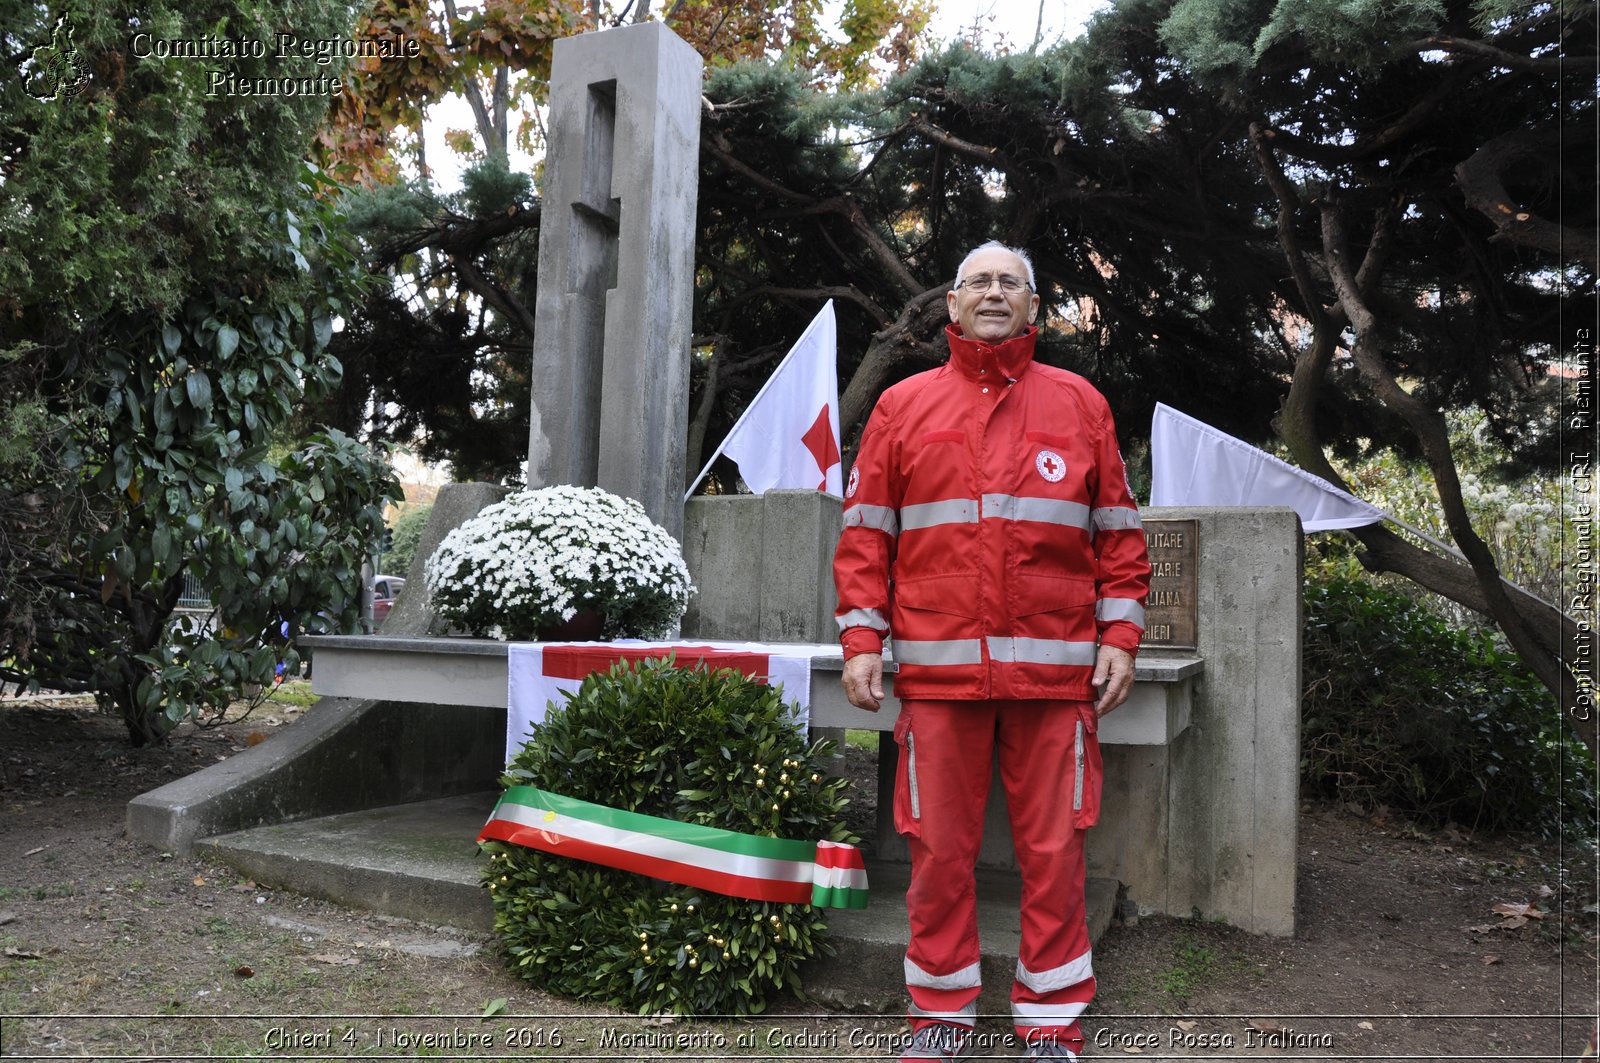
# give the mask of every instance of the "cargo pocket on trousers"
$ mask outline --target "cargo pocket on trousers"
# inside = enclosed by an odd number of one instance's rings
[[[893,803],[894,826],[898,833],[912,837],[920,837],[920,801],[917,784],[917,769],[915,751],[915,741],[910,728],[910,714],[904,704],[895,725],[893,737],[899,748]]]
[[[1097,724],[1092,706],[1087,709],[1087,719],[1081,715],[1076,724],[1074,743],[1074,775],[1072,801],[1073,825],[1075,829],[1086,829],[1095,825],[1098,821],[1100,811],[1103,768],[1097,733]]]

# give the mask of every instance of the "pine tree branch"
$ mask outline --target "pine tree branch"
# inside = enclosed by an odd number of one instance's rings
[[[510,210],[484,218],[469,218],[457,215],[448,215],[446,220],[429,228],[409,233],[377,246],[373,252],[373,266],[379,269],[393,269],[402,257],[427,248],[453,257],[478,255],[489,245],[513,232],[538,227],[542,215],[539,203],[528,206],[515,206]]]
[[[1483,41],[1440,34],[1435,34],[1400,45],[1397,50],[1401,52],[1422,53],[1430,51],[1442,51],[1453,54],[1467,55],[1486,60],[1490,64],[1515,70],[1542,73],[1559,73],[1595,65],[1597,57],[1593,55],[1571,56],[1567,55],[1533,56],[1518,52],[1509,51]]]
[[[1520,161],[1530,158],[1546,159],[1559,148],[1559,136],[1522,129],[1509,132],[1491,139],[1455,168],[1455,177],[1469,206],[1488,219],[1495,227],[1499,239],[1549,252],[1567,261],[1587,265],[1590,270],[1600,270],[1600,243],[1594,230],[1570,227],[1521,208],[1513,202],[1502,180],[1502,175]]]

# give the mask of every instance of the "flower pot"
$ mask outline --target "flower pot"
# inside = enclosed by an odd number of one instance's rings
[[[570,619],[536,629],[535,639],[542,642],[568,642],[597,641],[602,638],[606,618],[604,613],[592,607],[579,607]]]

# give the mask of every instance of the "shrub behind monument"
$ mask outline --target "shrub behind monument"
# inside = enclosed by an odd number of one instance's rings
[[[1562,738],[1560,707],[1517,657],[1491,636],[1455,627],[1407,595],[1360,580],[1336,576],[1307,587],[1305,616],[1302,781],[1307,790],[1369,806],[1382,804],[1433,823],[1453,821],[1469,827],[1538,829],[1553,834],[1561,824],[1587,833],[1596,821],[1592,758],[1576,738]]]

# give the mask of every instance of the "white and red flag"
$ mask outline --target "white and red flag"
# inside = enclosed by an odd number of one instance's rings
[[[687,501],[718,455],[725,454],[738,464],[740,475],[755,495],[774,489],[817,489],[842,497],[837,364],[837,336],[833,303],[830,299],[815,317],[729,433],[685,495]]]
[[[1286,506],[1297,510],[1304,532],[1354,528],[1390,519],[1385,512],[1327,481],[1159,402],[1153,418],[1151,444],[1153,478],[1150,501],[1151,506]]]
[[[797,727],[803,731],[809,724],[810,682],[813,657],[839,655],[838,644],[699,641],[686,642],[623,640],[613,642],[567,643],[511,643],[508,647],[508,706],[506,756],[508,762],[528,739],[531,727],[544,721],[549,705],[565,705],[564,692],[576,692],[589,674],[605,671],[619,661],[634,662],[672,658],[678,666],[688,668],[703,664],[709,669],[731,668],[768,685],[781,686]]]

